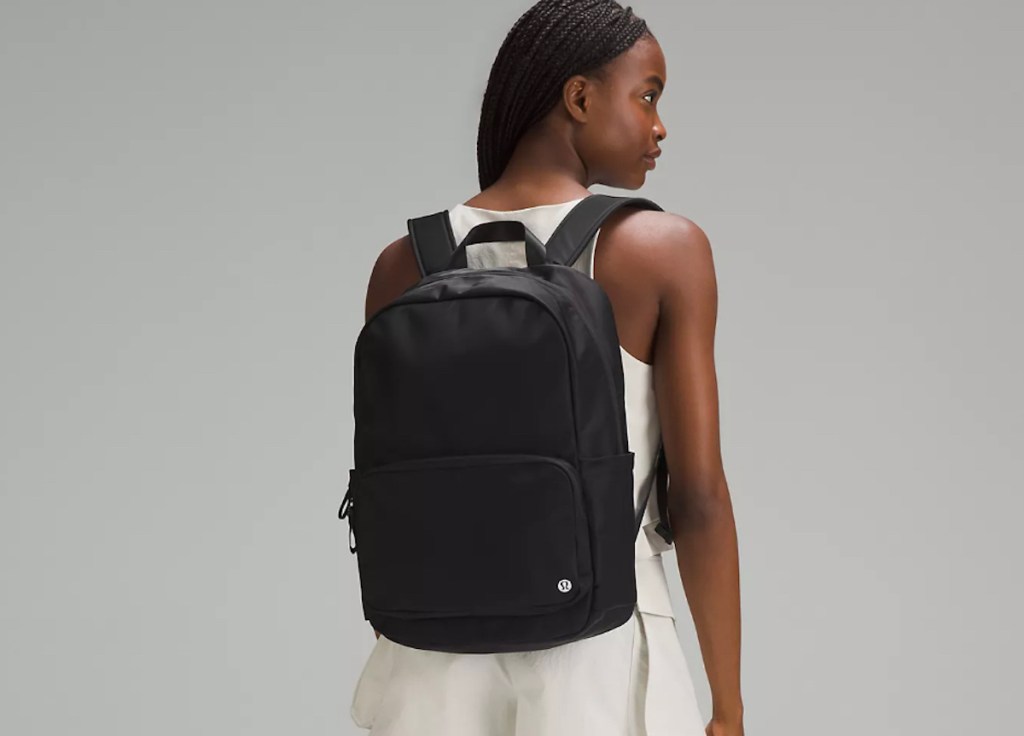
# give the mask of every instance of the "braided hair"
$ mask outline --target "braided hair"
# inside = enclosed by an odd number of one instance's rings
[[[520,138],[531,126],[545,116],[560,99],[564,81],[575,74],[586,74],[604,79],[603,66],[645,36],[653,37],[644,20],[614,0],[539,0],[516,21],[501,45],[492,66],[483,100],[477,138],[478,177],[481,189],[485,189],[497,180],[507,165]]]

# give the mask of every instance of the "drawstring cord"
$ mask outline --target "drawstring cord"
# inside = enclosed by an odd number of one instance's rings
[[[347,489],[340,508],[338,514],[339,519],[343,519],[348,518],[349,543],[349,548],[351,553],[356,553],[356,546],[353,542],[353,535],[352,520],[354,516],[354,511],[353,482],[354,470],[350,470],[350,474],[349,485]]]

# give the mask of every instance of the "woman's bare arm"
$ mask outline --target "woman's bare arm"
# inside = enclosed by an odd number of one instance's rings
[[[717,317],[717,285],[710,243],[704,232],[687,218],[667,213],[659,217],[660,225],[652,240],[654,260],[658,263],[659,314],[654,340],[653,379],[670,480],[668,503],[678,567],[696,629],[713,699],[713,721],[741,725],[743,708],[740,687],[740,607],[737,535],[720,450],[718,396],[713,344]]]

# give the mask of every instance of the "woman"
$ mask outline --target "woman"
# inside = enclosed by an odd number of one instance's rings
[[[743,736],[743,709],[739,684],[740,637],[737,544],[729,494],[720,457],[717,394],[713,349],[718,294],[709,242],[699,226],[677,214],[623,207],[607,219],[575,266],[599,281],[612,303],[622,353],[630,450],[635,453],[635,497],[652,481],[655,452],[663,439],[671,479],[668,508],[674,535],[671,546],[657,534],[657,496],[653,492],[636,542],[637,606],[629,623],[600,635],[542,651],[487,654],[458,654],[408,648],[380,636],[357,684],[351,712],[354,722],[379,736]],[[477,146],[481,193],[448,210],[456,242],[481,221],[519,218],[543,241],[594,183],[631,190],[641,188],[667,133],[656,108],[666,80],[664,54],[642,19],[612,0],[540,0],[515,22],[494,61],[483,102]],[[711,721],[703,724],[675,627],[660,553],[674,548],[714,700]],[[366,319],[421,279],[407,235],[388,245],[376,260],[366,294]]]

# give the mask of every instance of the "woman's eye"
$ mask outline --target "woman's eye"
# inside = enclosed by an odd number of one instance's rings
[[[657,93],[653,91],[644,95],[645,100],[648,96],[655,96],[658,94]],[[653,99],[651,101],[653,104]]]

